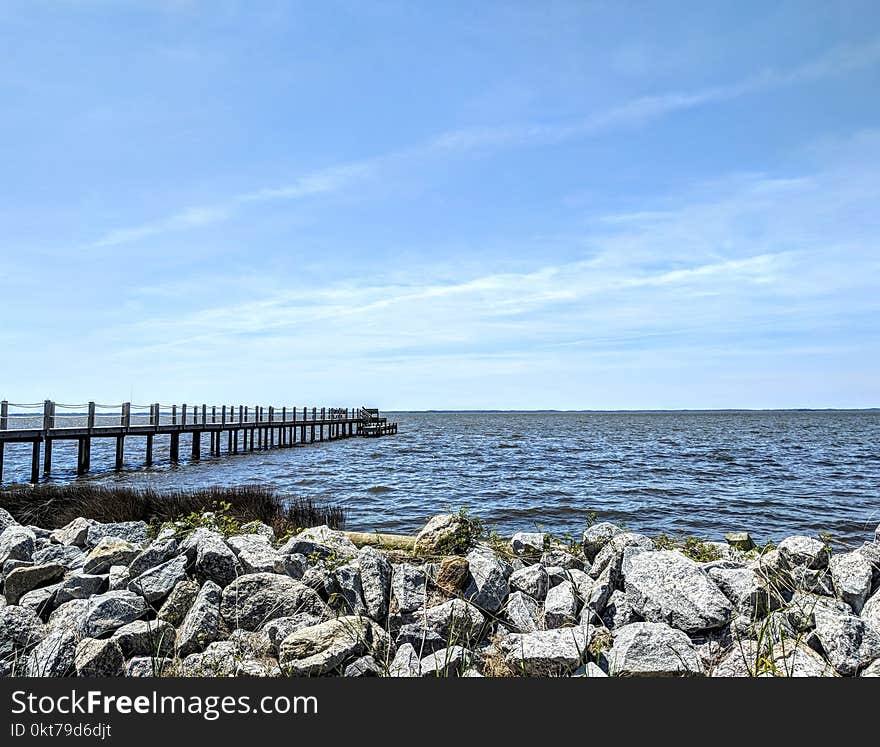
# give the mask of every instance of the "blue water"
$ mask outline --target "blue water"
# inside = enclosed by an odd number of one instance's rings
[[[172,488],[251,483],[272,485],[285,493],[342,505],[350,530],[414,531],[434,512],[466,506],[505,533],[540,526],[551,531],[581,531],[591,512],[640,532],[690,534],[717,539],[730,530],[749,530],[759,540],[777,539],[792,533],[828,532],[841,540],[859,542],[872,535],[880,516],[880,412],[785,412],[531,413],[402,413],[391,416],[400,423],[400,434],[379,439],[353,439],[312,446],[211,458],[171,467],[167,462],[167,439],[156,438],[154,468],[143,468],[143,440],[132,438],[126,442],[127,471],[113,474],[114,441],[94,442],[91,475],[82,479],[115,484]],[[5,481],[27,479],[30,454],[28,447],[7,446]],[[74,481],[75,445],[57,442],[54,449],[55,481]],[[181,438],[181,456],[188,454],[186,439]]]

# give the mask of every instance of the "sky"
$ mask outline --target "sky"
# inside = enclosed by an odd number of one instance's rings
[[[0,0],[0,397],[15,402],[184,402],[367,406],[390,409],[668,409],[880,406],[880,5],[868,2],[450,2],[225,0]]]

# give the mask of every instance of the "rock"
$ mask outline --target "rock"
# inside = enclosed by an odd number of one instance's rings
[[[104,538],[117,538],[139,546],[145,545],[148,541],[148,525],[142,521],[130,521],[128,522],[106,523],[96,523],[89,526],[86,535],[86,547],[93,548]]]
[[[47,631],[58,629],[63,630],[68,629],[75,630],[79,637],[84,637],[84,627],[90,608],[90,599],[75,599],[58,606],[49,616],[46,626]]]
[[[49,632],[29,654],[26,661],[26,674],[30,677],[66,677],[74,672],[74,659],[78,639],[75,631],[56,629]]]
[[[575,555],[566,551],[557,548],[545,551],[541,556],[540,563],[546,567],[560,567],[566,570],[575,569],[584,570],[586,566],[583,560]]]
[[[468,529],[460,516],[453,514],[440,514],[431,518],[416,537],[414,549],[417,554],[428,555],[439,555],[450,554],[464,550],[468,539]]]
[[[81,573],[73,573],[59,584],[55,596],[55,603],[60,606],[74,599],[87,599],[104,591],[108,579],[102,575],[96,575]]]
[[[590,639],[590,633],[584,627],[571,627],[527,633],[513,633],[500,640],[499,646],[507,666],[515,672],[530,676],[546,676],[570,673],[577,669],[587,658]]]
[[[64,567],[56,563],[47,564],[16,568],[8,574],[5,580],[4,589],[4,595],[9,605],[16,605],[24,594],[38,587],[58,581],[64,577]]]
[[[6,527],[0,534],[0,566],[8,561],[13,560],[30,561],[34,552],[36,538],[34,532],[28,528],[13,524]]]
[[[273,619],[259,629],[267,636],[273,647],[276,655],[281,642],[292,633],[305,628],[313,626],[325,621],[326,617],[309,612],[300,612],[295,615]]]
[[[522,556],[540,556],[544,551],[545,545],[549,539],[549,534],[538,532],[517,532],[512,537],[510,541],[510,546],[515,555]]]
[[[834,555],[829,559],[829,568],[836,596],[850,606],[857,615],[861,611],[871,591],[873,573],[871,565],[859,551],[853,551]]]
[[[430,654],[420,660],[419,665],[420,677],[445,677],[458,676],[470,664],[473,657],[470,651],[458,645],[453,645]]]
[[[346,667],[342,676],[349,677],[376,677],[381,676],[381,669],[374,657],[367,655],[357,659]]]
[[[176,631],[172,625],[162,620],[147,621],[142,619],[122,626],[111,635],[118,643],[126,659],[138,656],[144,656],[162,658],[174,655]]]
[[[586,558],[592,563],[599,552],[613,537],[622,533],[621,529],[615,525],[608,522],[598,522],[586,528],[583,534],[583,548]]]
[[[391,590],[392,568],[384,554],[371,547],[363,547],[358,555],[363,596],[367,615],[377,622],[383,623],[388,616]]]
[[[349,563],[338,568],[335,572],[336,585],[338,589],[338,596],[342,604],[343,613],[358,615],[366,613],[366,607],[363,600],[363,592],[360,571],[356,563]]]
[[[428,628],[417,622],[401,625],[396,636],[395,643],[398,647],[402,645],[410,645],[421,655],[435,651],[448,645],[447,639],[435,630]]]
[[[134,657],[124,664],[124,676],[138,678],[151,678],[167,676],[172,672],[174,664],[173,659],[165,657],[161,658],[146,656]]]
[[[451,594],[457,593],[464,589],[468,582],[469,578],[469,561],[465,558],[454,556],[448,556],[443,558],[439,565],[434,582],[437,587]]]
[[[199,592],[199,584],[192,580],[181,580],[176,584],[159,610],[158,617],[168,622],[176,627],[182,624],[187,614],[191,608]]]
[[[108,590],[113,591],[126,590],[131,579],[131,574],[127,566],[121,565],[113,565],[109,567],[108,580]]]
[[[532,632],[539,629],[538,614],[538,605],[533,599],[520,591],[516,591],[509,596],[505,606],[504,615],[509,624],[510,629],[516,632]]]
[[[256,534],[264,537],[271,542],[275,542],[275,533],[273,528],[260,521],[255,520],[242,525],[241,528],[241,533],[245,535]]]
[[[283,555],[279,554],[281,567],[279,572],[282,572],[298,580],[302,579],[308,567],[308,562],[306,557],[298,552],[293,554]]]
[[[598,665],[593,662],[588,662],[584,665],[583,665],[574,672],[573,676],[586,677],[592,677],[607,678],[608,676]]]
[[[221,616],[229,627],[255,631],[271,619],[291,616],[301,612],[310,612],[316,615],[324,615],[327,609],[318,594],[301,582],[287,576],[265,573],[242,575],[223,591],[221,602]]]
[[[614,590],[609,596],[607,602],[601,611],[600,616],[604,624],[609,628],[615,630],[632,623],[641,621],[629,603],[625,592],[618,590]]]
[[[625,551],[630,548],[634,551],[654,549],[654,544],[652,540],[644,535],[628,532],[622,532],[611,537],[598,553],[595,558],[589,571],[589,575],[597,580],[607,568],[608,570],[608,579],[615,586],[622,572]]]
[[[705,673],[703,665],[692,642],[684,632],[675,629],[664,623],[650,622],[636,622],[622,627],[615,633],[613,645],[608,655],[609,672],[612,676],[631,677],[644,677],[701,676]]]
[[[861,610],[861,616],[870,627],[880,634],[880,589],[871,596]]]
[[[734,610],[730,602],[705,572],[693,561],[676,551],[641,551],[631,557],[625,576],[625,590],[632,609],[645,620],[651,622],[664,622],[688,633],[722,627],[732,619]]]
[[[206,581],[199,591],[176,635],[175,646],[178,657],[183,658],[197,652],[203,651],[207,645],[217,640],[220,634],[220,613],[221,591],[220,586],[211,581]]]
[[[481,638],[480,634],[486,623],[486,618],[475,606],[461,599],[453,599],[425,610],[421,622],[428,628],[443,636],[448,640],[456,636],[464,640],[475,640]]]
[[[421,676],[420,660],[413,647],[408,642],[398,646],[394,659],[389,667],[388,676],[393,677],[417,677]]]
[[[734,606],[737,612],[753,619],[764,616],[770,611],[777,608],[784,601],[778,593],[768,586],[761,576],[752,569],[747,567],[720,567],[716,565],[707,569],[708,575]]]
[[[186,568],[189,561],[185,555],[179,555],[148,570],[129,582],[128,586],[130,590],[143,596],[149,603],[154,604],[165,598],[175,587],[179,583],[186,579]]]
[[[547,629],[557,628],[576,623],[579,604],[574,584],[568,580],[550,589],[546,596],[544,607],[544,622]]]
[[[86,555],[78,547],[53,544],[39,550],[35,550],[33,557],[34,564],[58,563],[68,570],[76,570],[81,569],[84,563]]]
[[[789,588],[830,597],[835,597],[835,592],[833,582],[831,575],[827,569],[819,570],[810,569],[804,566],[799,566],[792,568],[789,572]]]
[[[822,570],[828,566],[829,552],[826,546],[819,540],[804,536],[791,536],[780,542],[777,549],[784,565],[789,569],[803,567],[814,570]]]
[[[78,643],[75,652],[75,668],[79,677],[113,677],[122,675],[125,663],[123,654],[118,642],[112,638],[106,639],[85,638]]]
[[[96,520],[79,517],[70,522],[62,528],[54,530],[51,534],[52,540],[61,545],[82,548],[86,546],[89,527],[97,524]]]
[[[40,618],[45,620],[54,609],[58,606],[57,599],[57,592],[60,585],[58,583],[30,591],[21,596],[18,602],[19,606],[29,609],[36,613]]]
[[[119,590],[95,596],[87,600],[88,608],[82,623],[82,635],[86,637],[101,638],[111,633],[117,629],[146,615],[148,611],[147,605],[142,597],[129,591]]]
[[[177,539],[170,538],[165,540],[157,540],[153,542],[136,556],[134,558],[129,565],[129,570],[131,574],[132,578],[136,578],[142,574],[164,563],[173,558],[177,555],[178,547]]]
[[[835,676],[832,667],[824,661],[821,656],[804,643],[791,639],[770,649],[761,646],[754,640],[737,641],[730,650],[712,670],[712,677],[824,677]]]
[[[237,557],[244,574],[264,572],[284,572],[284,565],[283,556],[271,546],[269,538],[262,534],[244,534],[231,537],[226,541]]]
[[[509,565],[503,562],[490,551],[478,548],[469,553],[467,557],[470,573],[468,582],[463,592],[464,598],[479,608],[492,612],[497,612],[503,605],[510,591],[507,579],[511,574],[512,570]]]
[[[185,657],[181,664],[182,675],[186,677],[235,677],[242,662],[235,644],[230,641],[217,641],[208,645],[204,652],[191,654]]]
[[[539,563],[514,571],[509,578],[509,583],[511,590],[521,592],[526,595],[537,601],[543,601],[547,594],[549,586],[549,578],[544,566]]]
[[[360,656],[372,650],[375,642],[375,625],[363,616],[343,616],[293,633],[283,640],[279,648],[279,663],[286,676],[317,676],[335,671],[348,659]]]
[[[743,552],[747,552],[755,548],[755,544],[748,532],[730,532],[725,534],[725,541],[732,547]]]
[[[874,662],[866,667],[860,674],[861,677],[880,677],[880,658]]]
[[[337,560],[346,561],[354,559],[358,554],[358,549],[343,532],[330,529],[328,526],[323,525],[306,529],[288,540],[279,550],[280,554],[287,555],[299,553],[309,558],[323,559],[332,558]]]
[[[399,611],[405,613],[412,612],[424,606],[427,598],[427,576],[422,567],[406,563],[401,563],[393,568],[391,583],[391,589]]]
[[[113,536],[106,536],[97,540],[86,557],[83,567],[83,572],[90,574],[99,574],[106,573],[113,566],[119,565],[127,567],[130,562],[140,553],[140,547],[126,540]]]
[[[43,640],[46,634],[46,629],[38,616],[31,610],[14,605],[10,605],[0,608],[0,675],[7,676],[13,673],[17,662],[23,661],[28,653]]]
[[[10,526],[14,526],[18,524],[18,522],[14,518],[7,510],[0,508],[0,533]]]
[[[239,574],[240,566],[234,553],[219,535],[204,535],[197,545],[195,567],[196,576],[203,582],[209,580],[224,588],[233,582]]]
[[[880,658],[880,634],[872,628],[861,618],[844,609],[828,604],[817,604],[813,610],[816,635],[829,662],[837,672],[843,675],[853,675],[876,659]]]
[[[11,572],[17,568],[25,567],[29,567],[33,565],[32,560],[22,560],[16,559],[14,560],[7,560],[2,567],[2,573],[0,573],[0,577],[5,581],[5,579]]]

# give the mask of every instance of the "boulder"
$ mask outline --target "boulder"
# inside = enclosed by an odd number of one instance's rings
[[[835,676],[834,670],[821,656],[802,641],[793,639],[783,639],[769,648],[751,639],[736,641],[728,652],[712,670],[711,677],[824,677]]]
[[[861,611],[871,591],[873,574],[871,565],[865,557],[857,551],[832,555],[829,562],[829,568],[836,596],[850,606],[857,615]]]
[[[142,597],[129,591],[112,591],[92,597],[86,601],[88,606],[81,627],[81,632],[84,637],[101,638],[113,632],[124,625],[145,616],[149,610]]]
[[[451,594],[457,593],[463,590],[468,583],[470,577],[469,570],[469,564],[467,559],[459,556],[447,556],[442,559],[437,570],[434,580],[435,585],[439,588]]]
[[[612,584],[616,585],[622,572],[625,550],[630,549],[634,551],[646,551],[654,549],[654,544],[652,540],[644,535],[628,532],[623,532],[613,535],[597,554],[588,573],[593,579],[598,579],[604,571],[608,570],[607,576]]]
[[[392,568],[384,554],[368,546],[361,549],[358,555],[363,596],[367,615],[377,622],[383,623],[388,616],[391,590]]]
[[[118,642],[112,638],[106,639],[85,638],[78,643],[75,652],[75,668],[79,677],[114,677],[123,675],[125,662],[123,654]]]
[[[570,581],[565,581],[550,589],[547,594],[544,605],[544,624],[547,629],[558,628],[576,623],[579,605],[578,598],[574,584]]]
[[[217,535],[203,535],[197,546],[196,553],[195,568],[196,576],[203,582],[209,580],[224,588],[233,582],[239,574],[240,566],[234,553],[222,538]]]
[[[266,623],[260,630],[266,635],[273,646],[276,656],[281,642],[290,634],[304,628],[314,626],[327,619],[327,615],[317,615],[312,612],[305,611],[289,616],[276,618]]]
[[[0,608],[0,675],[8,676],[13,673],[16,662],[24,661],[27,654],[42,641],[46,634],[47,630],[40,618],[31,610],[14,605],[10,605]]]
[[[462,646],[453,645],[429,654],[421,659],[419,663],[420,677],[450,677],[459,676],[470,664],[473,659],[473,654]]]
[[[65,572],[64,567],[56,563],[46,563],[48,564],[20,567],[12,570],[5,579],[4,588],[4,593],[7,603],[11,605],[16,605],[24,594],[38,587],[53,583],[62,579]]]
[[[829,558],[828,548],[819,540],[805,536],[791,536],[779,543],[777,549],[784,565],[789,569],[797,567],[802,567],[814,570],[822,570],[828,566]]]
[[[549,539],[549,535],[541,532],[517,532],[512,537],[510,541],[510,546],[513,553],[519,556],[539,556],[544,552],[545,546]]]
[[[185,555],[179,555],[148,570],[129,582],[128,589],[143,596],[151,605],[159,602],[171,593],[178,584],[186,579],[186,568],[189,561]]]
[[[759,574],[749,567],[725,567],[716,565],[707,569],[707,573],[712,580],[731,602],[738,613],[753,618],[765,616],[769,611],[778,607],[784,601],[780,595],[769,586]]]
[[[519,591],[537,601],[543,601],[547,594],[549,586],[549,578],[544,566],[539,563],[514,571],[509,578],[509,585],[512,591]]]
[[[242,575],[223,591],[220,608],[222,618],[230,628],[239,628],[253,631],[258,630],[268,621],[275,618],[292,616],[302,612],[310,612],[316,615],[325,615],[326,607],[316,592],[301,582],[287,576],[265,573]]]
[[[640,621],[639,617],[628,602],[626,594],[621,590],[613,590],[609,596],[607,602],[601,611],[600,616],[604,624],[610,629],[615,630],[632,623]]]
[[[227,541],[230,547],[236,555],[244,573],[247,574],[263,572],[284,572],[283,556],[273,548],[268,537],[262,534],[242,534],[230,537]]]
[[[346,667],[342,676],[349,677],[376,677],[381,676],[382,672],[381,668],[372,655],[366,655],[357,659]]]
[[[622,533],[622,530],[614,524],[607,522],[598,522],[588,527],[584,530],[583,537],[583,548],[586,558],[592,563],[596,556],[601,550],[613,537]]]
[[[175,646],[177,654],[181,659],[197,652],[203,651],[207,645],[217,640],[220,634],[220,612],[221,590],[217,584],[207,580],[199,591],[176,635]]]
[[[427,598],[427,577],[423,567],[401,562],[393,568],[391,583],[392,594],[397,603],[398,610],[403,613],[412,612],[424,606]]]
[[[200,588],[196,581],[187,579],[179,581],[171,591],[159,610],[158,617],[176,626],[181,625],[197,596]]]
[[[464,640],[472,640],[479,639],[486,622],[486,617],[473,605],[461,599],[453,599],[441,604],[426,609],[423,614],[416,613],[417,618],[423,626],[434,631],[448,640],[454,636]]]
[[[742,552],[747,552],[755,548],[755,544],[748,532],[730,532],[725,534],[724,538],[728,545]]]
[[[117,641],[126,659],[138,656],[163,658],[173,655],[175,648],[176,631],[172,625],[162,620],[139,620],[120,627],[113,633],[112,638]]]
[[[0,565],[12,560],[30,561],[34,552],[36,538],[33,531],[17,524],[10,524],[0,534]]]
[[[509,565],[498,558],[490,551],[482,548],[478,548],[467,554],[470,576],[463,592],[464,598],[479,608],[492,612],[497,612],[503,605],[510,591],[509,585],[507,580],[512,571]]]
[[[81,517],[78,517],[59,529],[52,531],[51,536],[52,540],[60,545],[84,548],[87,542],[88,528],[98,523],[95,520]]]
[[[585,570],[588,566],[583,559],[567,551],[557,548],[546,550],[540,557],[540,563],[546,567],[560,567],[566,570],[574,569]]]
[[[87,527],[85,545],[89,548],[94,548],[101,539],[109,537],[121,539],[136,545],[143,546],[148,542],[148,525],[142,521],[130,521],[128,522],[104,523],[95,523]]]
[[[71,675],[74,671],[74,660],[78,637],[75,631],[67,629],[57,629],[49,631],[46,635],[33,649],[28,656],[26,662],[26,674],[30,677],[65,677]]]
[[[539,630],[539,611],[536,601],[519,590],[509,595],[504,611],[504,617],[512,631],[521,633]]]
[[[113,565],[109,567],[108,580],[108,590],[113,591],[126,590],[131,579],[131,574],[127,566],[123,565]]]
[[[318,527],[307,528],[287,541],[279,550],[279,554],[286,555],[299,553],[311,559],[326,559],[330,558],[341,561],[347,561],[356,558],[358,554],[358,549],[344,533],[323,525]]]
[[[336,569],[335,578],[338,594],[334,595],[338,598],[339,605],[331,603],[334,608],[339,606],[345,614],[351,614],[358,615],[366,613],[366,607],[363,600],[363,593],[360,569],[356,563],[352,562]]]
[[[388,676],[393,677],[417,677],[421,676],[420,660],[415,650],[412,645],[407,643],[398,646],[396,653],[389,667]]]
[[[414,548],[417,554],[428,555],[442,555],[466,549],[462,546],[468,541],[467,528],[462,518],[455,514],[442,514],[433,516],[417,535]]]
[[[126,566],[140,553],[140,547],[124,539],[113,536],[105,536],[98,539],[86,557],[83,566],[83,572],[90,574],[104,574],[113,566]]]
[[[363,616],[344,616],[293,632],[283,640],[279,647],[279,662],[284,673],[288,676],[316,676],[337,671],[347,660],[372,652],[377,641],[377,626]]]
[[[276,540],[274,529],[262,522],[255,520],[242,525],[241,528],[241,533],[244,535],[249,535],[254,534],[262,536],[272,542]]]
[[[18,602],[19,606],[29,609],[35,612],[40,618],[45,620],[58,605],[57,598],[57,592],[61,583],[56,583],[49,586],[42,587],[28,592],[22,595]]]
[[[865,620],[853,614],[842,605],[818,604],[813,611],[816,637],[821,645],[827,659],[837,672],[843,675],[854,675],[876,659],[880,658],[880,634],[868,625]]]
[[[14,518],[7,510],[0,508],[0,533],[6,529],[7,527],[17,525],[18,523]]]
[[[124,677],[143,678],[153,678],[167,676],[173,671],[174,660],[170,658],[160,658],[154,657],[142,656],[140,657],[134,657],[125,663],[124,670]]]
[[[591,635],[587,629],[582,627],[571,627],[525,633],[513,633],[501,639],[499,645],[506,665],[515,672],[529,676],[546,676],[570,673],[577,669],[587,658]]]
[[[622,627],[615,633],[613,646],[608,654],[609,672],[612,676],[631,677],[654,677],[701,676],[705,674],[704,667],[692,642],[684,632],[675,629],[664,623],[652,622],[636,622]]]
[[[35,550],[32,559],[35,564],[58,563],[68,570],[77,570],[81,569],[84,563],[86,556],[79,547],[52,544],[39,550]]]
[[[870,627],[880,635],[880,589],[871,596],[861,610],[861,616]]]
[[[178,548],[178,544],[177,540],[173,538],[162,540],[156,540],[132,559],[128,567],[133,579],[148,571],[168,561],[177,555]]]
[[[689,633],[722,627],[732,620],[734,610],[730,602],[708,575],[693,561],[676,551],[641,551],[631,557],[625,576],[625,589],[629,603],[637,615],[650,622],[663,622]]]

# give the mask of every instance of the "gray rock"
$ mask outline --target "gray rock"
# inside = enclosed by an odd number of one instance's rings
[[[840,607],[819,604],[813,610],[816,635],[829,662],[837,672],[843,675],[853,675],[876,659],[880,658],[880,634],[868,625],[865,620]]]
[[[496,612],[501,608],[509,593],[510,589],[507,579],[511,575],[512,569],[489,551],[479,547],[467,554],[470,574],[464,592],[464,598],[479,608],[492,612]]]
[[[90,574],[100,574],[108,572],[112,566],[120,565],[126,567],[140,551],[140,547],[126,540],[113,536],[106,536],[97,540],[86,557],[83,566],[83,572]]]
[[[19,606],[29,609],[36,613],[40,618],[45,620],[58,605],[57,598],[57,592],[60,585],[57,583],[52,585],[33,590],[22,595],[18,602]]]
[[[0,534],[0,565],[12,560],[30,561],[34,552],[36,538],[33,531],[25,527],[15,524],[10,524]]]
[[[565,581],[550,589],[546,596],[544,607],[544,622],[547,629],[557,628],[576,623],[577,615],[579,605],[575,587],[571,581]]]
[[[76,570],[81,569],[84,563],[86,555],[77,547],[54,544],[39,550],[35,550],[33,557],[34,564],[57,563],[69,570]]]
[[[589,575],[594,579],[598,579],[604,571],[608,570],[608,577],[611,583],[616,585],[622,573],[625,552],[628,548],[634,551],[642,550],[646,551],[654,549],[654,544],[652,540],[644,535],[628,532],[622,532],[612,536],[597,554],[589,571]]]
[[[32,677],[66,677],[74,672],[74,659],[78,638],[75,631],[55,629],[49,632],[29,654],[26,663],[26,675]]]
[[[51,613],[46,625],[47,630],[64,629],[75,630],[80,637],[84,637],[84,627],[91,606],[89,599],[76,599],[59,606]]]
[[[240,566],[234,553],[226,543],[216,534],[215,536],[203,536],[197,547],[195,565],[195,571],[198,578],[203,582],[209,580],[224,588],[233,582],[239,574]]]
[[[230,641],[217,641],[208,645],[203,652],[190,654],[183,659],[181,666],[183,676],[190,677],[235,677],[240,666],[243,662],[235,644]]]
[[[549,578],[544,566],[539,563],[514,571],[511,575],[509,579],[510,588],[514,591],[519,591],[537,601],[543,601],[547,594],[549,587]]]
[[[293,633],[283,640],[279,648],[279,663],[286,676],[315,676],[329,673],[337,670],[349,659],[372,653],[376,642],[377,626],[364,616],[343,616]]]
[[[274,529],[264,523],[255,520],[247,523],[241,526],[241,533],[246,535],[253,534],[263,536],[271,542],[276,540]]]
[[[364,547],[359,551],[358,558],[363,596],[367,615],[377,622],[384,623],[388,615],[391,589],[392,568],[384,554],[371,547]]]
[[[128,589],[141,595],[152,604],[159,602],[172,592],[175,586],[186,579],[186,568],[189,561],[185,555],[179,555],[148,570],[129,582]]]
[[[131,579],[131,574],[127,566],[123,565],[113,565],[109,567],[108,580],[108,591],[118,591],[127,589],[129,583]]]
[[[345,668],[344,673],[344,677],[376,677],[381,676],[381,668],[374,658],[370,654],[357,659]]]
[[[824,677],[835,676],[833,669],[822,657],[803,642],[792,639],[770,649],[763,647],[755,640],[737,641],[730,650],[712,670],[711,677]]]
[[[391,585],[393,596],[397,603],[398,611],[405,613],[412,612],[424,606],[427,598],[427,577],[423,567],[405,563],[401,563],[393,568]]]
[[[399,629],[395,640],[396,646],[411,645],[421,656],[447,646],[448,644],[446,637],[441,635],[433,629],[424,627],[420,622],[401,625]]]
[[[829,552],[825,545],[817,539],[804,536],[791,536],[780,542],[777,548],[783,564],[790,569],[798,567],[803,567],[814,570],[822,570],[828,566],[829,558]]]
[[[880,658],[874,662],[866,667],[860,674],[861,677],[880,677]]]
[[[880,589],[870,597],[861,610],[861,616],[870,627],[880,634]]]
[[[396,653],[389,667],[388,676],[393,677],[419,677],[421,673],[419,657],[411,644],[405,643],[398,646]]]
[[[2,578],[5,582],[5,578],[14,570],[18,568],[32,566],[33,562],[30,560],[12,559],[3,563],[2,570]]]
[[[161,607],[158,613],[159,618],[165,620],[175,626],[181,625],[192,606],[200,590],[199,584],[192,580],[182,580],[176,584]]]
[[[707,569],[707,573],[712,580],[731,602],[738,613],[753,618],[765,616],[768,612],[779,607],[783,600],[781,596],[765,583],[763,578],[751,568],[745,567],[721,567],[716,565]]]
[[[848,604],[857,615],[861,611],[871,591],[873,573],[871,565],[861,553],[856,551],[833,555],[828,563],[836,596]]]
[[[246,574],[264,572],[284,572],[283,556],[272,547],[269,538],[262,534],[244,534],[230,537],[227,541],[230,547],[236,555],[244,573]]]
[[[175,646],[178,656],[182,658],[204,650],[206,646],[217,640],[220,634],[220,613],[221,591],[220,586],[211,581],[206,581],[199,591],[176,635]]]
[[[539,614],[537,602],[519,590],[509,595],[505,606],[504,615],[512,631],[521,633],[539,630]]]
[[[21,597],[28,592],[39,587],[58,581],[64,577],[64,567],[56,563],[22,567],[16,568],[7,575],[4,585],[4,595],[9,605],[16,605]]]
[[[333,558],[344,561],[356,558],[359,550],[343,532],[331,529],[325,525],[306,529],[288,540],[278,551],[283,555],[287,555],[299,553],[309,558]]]
[[[730,602],[705,572],[694,562],[677,551],[641,551],[632,557],[625,575],[625,589],[629,603],[638,615],[648,622],[663,622],[689,633],[722,627],[732,620],[734,610]]]
[[[584,677],[592,677],[607,678],[608,674],[593,662],[588,662],[575,671],[573,676]]]
[[[0,675],[10,675],[17,661],[23,661],[30,650],[40,643],[46,634],[46,629],[39,617],[31,610],[18,606],[11,605],[0,608]]]
[[[705,673],[703,665],[692,642],[684,632],[675,629],[664,623],[648,622],[636,622],[622,627],[615,633],[613,645],[608,655],[609,672],[612,676],[639,677],[701,676]]]
[[[308,567],[308,562],[306,557],[300,553],[292,553],[294,554],[280,555],[281,571],[294,578],[299,580],[303,578]]]
[[[466,528],[461,518],[454,514],[442,514],[433,516],[416,536],[415,548],[416,554],[427,555],[442,555],[462,549],[460,546],[466,538]]]
[[[266,635],[273,646],[276,656],[281,642],[290,634],[304,628],[311,627],[325,621],[326,616],[304,611],[291,616],[276,618],[266,623],[260,630]]]
[[[546,542],[549,540],[549,535],[542,532],[517,532],[512,537],[510,541],[510,547],[515,554],[521,556],[540,556],[544,551]]]
[[[566,570],[574,569],[585,570],[587,565],[584,560],[569,552],[556,548],[545,551],[541,556],[540,563],[547,568],[554,567],[560,567]]]
[[[426,609],[422,615],[417,614],[419,621],[426,627],[434,631],[448,640],[455,635],[464,640],[472,640],[479,639],[483,630],[487,623],[486,618],[475,606],[461,599],[453,599],[438,605]]]
[[[142,656],[138,657],[134,657],[125,663],[124,670],[124,676],[138,678],[153,678],[167,676],[173,669],[174,664],[173,659],[165,657],[161,658],[149,656]]]
[[[591,635],[587,629],[582,627],[571,627],[527,633],[513,633],[500,640],[499,645],[507,666],[514,671],[528,676],[544,676],[570,673],[577,669],[587,658]]]
[[[743,552],[747,552],[755,548],[755,545],[749,533],[744,531],[740,532],[729,532],[725,534],[725,542],[731,547]]]
[[[129,591],[120,590],[98,595],[87,600],[88,608],[82,623],[82,635],[86,637],[99,638],[106,636],[124,625],[145,616],[148,611],[147,605],[142,597]]]
[[[59,606],[75,599],[87,599],[104,591],[107,584],[107,578],[102,575],[96,575],[81,573],[73,573],[59,584],[55,597],[55,603]]]
[[[111,523],[96,523],[89,526],[86,535],[86,547],[93,548],[104,538],[118,538],[139,546],[144,546],[148,541],[148,525],[142,521],[130,521]]]
[[[336,569],[335,573],[336,585],[339,591],[338,598],[344,614],[360,615],[366,613],[366,607],[363,600],[363,592],[360,571],[356,563],[351,562]]]
[[[615,536],[622,533],[621,529],[615,525],[608,522],[599,522],[588,527],[583,534],[583,547],[585,555],[589,561],[593,562],[596,556],[607,543]]]
[[[123,654],[118,642],[112,638],[106,639],[85,638],[78,643],[75,650],[75,669],[80,677],[113,677],[122,676],[125,662]]]
[[[789,582],[787,586],[792,589],[800,590],[805,592],[827,596],[831,597],[835,596],[835,592],[832,577],[827,569],[817,570],[811,569],[804,566],[797,566],[788,571]]]
[[[316,615],[324,615],[327,609],[318,594],[301,582],[290,577],[274,574],[260,573],[241,576],[223,591],[221,602],[221,616],[230,628],[240,628],[246,630],[257,630],[271,619],[292,616],[302,612],[309,612]]]
[[[138,554],[129,565],[129,569],[133,579],[148,571],[164,563],[173,558],[177,555],[178,545],[177,540],[173,538],[153,541],[149,546]]]
[[[18,523],[14,518],[7,510],[0,508],[0,533],[6,529],[7,527],[17,525]]]
[[[454,645],[429,654],[419,661],[419,669],[421,677],[450,677],[459,676],[470,664],[473,658],[471,652],[459,645]]]
[[[614,590],[611,593],[606,604],[602,610],[600,615],[603,622],[609,629],[615,630],[632,623],[641,621],[629,603],[626,594],[621,590]]]
[[[51,534],[51,538],[55,542],[65,546],[73,546],[79,548],[84,548],[87,544],[88,528],[98,523],[95,520],[81,517],[77,517],[62,528],[54,530]]]
[[[163,658],[174,655],[176,632],[173,626],[162,620],[139,620],[134,622],[126,624],[115,631],[112,636],[118,643],[126,659],[138,656],[143,656]]]

